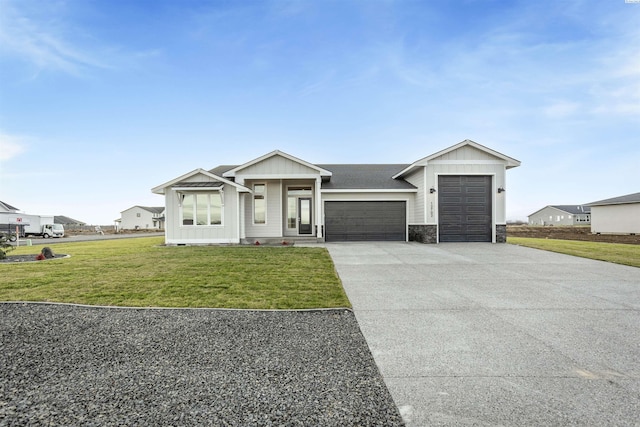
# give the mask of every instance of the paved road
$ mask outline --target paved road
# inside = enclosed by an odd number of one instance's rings
[[[60,238],[51,238],[47,239],[39,237],[29,237],[33,245],[66,243],[84,241],[109,240],[115,239],[132,238],[142,237],[163,236],[164,232],[148,232],[143,233],[134,233],[112,234],[106,234],[102,235],[98,234],[83,234],[67,236]],[[21,247],[25,245],[25,239],[21,239],[20,242]]]
[[[640,269],[503,244],[456,244],[424,245],[408,243],[326,244],[356,313],[358,322],[388,387],[408,426],[443,425],[584,425],[640,425]]]

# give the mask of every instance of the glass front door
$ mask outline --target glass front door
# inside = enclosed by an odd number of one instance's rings
[[[312,193],[312,187],[308,186],[287,187],[287,206],[286,229],[288,235],[308,235],[313,233],[313,221],[312,214],[313,210]]]
[[[298,224],[298,234],[312,234],[312,215],[311,198],[299,198],[298,201],[299,213]]]

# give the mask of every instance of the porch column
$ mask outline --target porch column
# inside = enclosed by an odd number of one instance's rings
[[[238,219],[239,225],[238,223],[239,233],[239,239],[243,239],[246,238],[245,223],[245,193],[238,192]]]
[[[322,205],[321,194],[321,177],[316,178],[315,187],[316,212],[315,216],[316,220],[315,223],[317,228],[316,237],[318,238],[322,238],[322,231],[323,219],[321,215],[322,213],[322,208],[321,203]]]

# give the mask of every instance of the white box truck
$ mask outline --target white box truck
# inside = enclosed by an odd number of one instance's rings
[[[41,236],[45,238],[58,237],[64,237],[64,229],[63,225],[54,223],[54,216],[38,215],[22,215],[23,223],[26,218],[28,224],[24,224],[24,237],[35,236]]]
[[[15,241],[16,237],[41,236],[46,238],[53,237],[64,237],[64,229],[63,225],[54,223],[54,217],[50,215],[30,215],[26,214],[2,212],[0,215],[0,232],[4,233],[11,241]]]

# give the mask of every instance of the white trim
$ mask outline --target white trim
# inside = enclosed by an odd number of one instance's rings
[[[315,195],[316,191],[314,190],[317,180],[315,183],[305,184],[296,183],[298,184],[288,183],[283,185],[284,189],[283,199],[281,205],[286,206],[286,217],[283,211],[281,215],[283,218],[283,237],[286,233],[290,233],[289,237],[306,236],[313,236],[315,233],[307,234],[299,234],[299,227],[297,220],[299,214],[298,209],[299,198],[311,198],[312,206],[317,208],[317,196]],[[289,210],[288,205],[289,189],[293,187],[299,187],[308,188],[311,192],[311,196],[296,196],[296,226],[293,228],[288,228],[288,220]],[[317,225],[317,211],[314,215],[313,208],[311,212],[312,216],[312,230],[315,225]],[[293,234],[293,230],[295,230],[295,234]]]
[[[443,164],[458,165],[462,164],[467,165],[477,164],[484,165],[505,165],[505,161],[495,160],[433,160],[429,162],[430,165],[434,165],[438,164],[441,165]]]
[[[220,224],[195,224],[197,220],[197,211],[195,208],[193,212],[194,218],[193,217],[194,224],[189,225],[184,225],[184,210],[183,201],[181,198],[178,207],[179,224],[178,225],[179,228],[193,229],[191,228],[221,228],[225,227],[224,214],[225,209],[223,195],[221,192],[220,197]],[[204,193],[209,196],[207,202],[207,221],[211,222],[211,208],[212,206],[210,197],[213,193]],[[197,207],[197,197],[194,201]],[[179,197],[184,194],[186,193],[179,193]]]
[[[428,218],[428,196],[430,197],[433,195],[428,191],[427,186],[427,181],[428,183],[427,174],[427,168],[423,166],[423,186],[422,188],[424,193],[423,220],[423,224],[427,224]]]
[[[239,244],[241,239],[235,238],[208,238],[204,239],[184,238],[177,239],[166,239],[166,245],[176,245],[180,244],[189,245],[195,245],[218,244]]]
[[[254,182],[250,185],[252,186],[251,190],[252,196],[251,198],[252,202],[252,226],[267,226],[268,222],[267,214],[268,212],[268,205],[267,201],[268,195],[268,187],[267,182]],[[264,223],[255,223],[255,202],[256,198],[255,187],[257,185],[264,185],[264,192],[263,196],[264,204]]]
[[[236,211],[237,231],[237,235],[240,239],[241,235],[242,225],[242,220],[243,222],[245,216],[241,215],[241,195],[237,193],[236,202]]]
[[[171,189],[177,192],[192,192],[205,191],[209,192],[216,191],[221,191],[223,187],[218,186],[220,187],[171,187]]]
[[[324,189],[320,191],[323,193],[417,193],[419,189],[414,189]]]
[[[305,179],[314,180],[318,178],[319,174],[275,174],[271,175],[267,174],[260,174],[244,175],[244,174],[240,176],[244,181],[251,180],[301,180]]]
[[[322,205],[321,184],[322,180],[320,178],[316,178],[315,182],[314,197],[314,202],[316,209],[315,222],[316,238],[323,238],[324,221]]]

